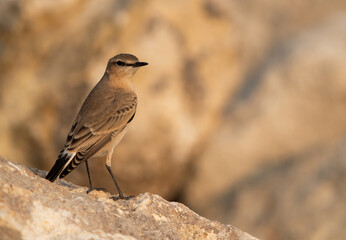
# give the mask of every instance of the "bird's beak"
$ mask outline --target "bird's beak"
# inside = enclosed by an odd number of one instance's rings
[[[134,65],[134,67],[140,67],[148,65],[148,63],[146,62],[136,62]]]

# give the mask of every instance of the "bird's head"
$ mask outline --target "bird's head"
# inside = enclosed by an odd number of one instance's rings
[[[140,62],[136,56],[129,54],[119,54],[109,60],[107,67],[106,72],[111,75],[115,74],[116,76],[123,77],[132,77],[135,72],[136,72],[138,68],[149,64],[145,62]]]

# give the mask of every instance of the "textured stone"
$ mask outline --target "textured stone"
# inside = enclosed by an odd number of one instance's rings
[[[221,224],[215,221],[211,221],[197,215],[182,204],[175,202],[168,202],[159,196],[148,193],[142,194],[129,200],[120,200],[116,201],[109,199],[110,193],[96,191],[86,194],[86,188],[77,186],[63,180],[58,183],[52,183],[42,178],[47,173],[34,169],[29,169],[21,165],[9,162],[2,158],[0,162],[0,236],[2,240],[39,239],[120,239],[128,240],[137,239],[232,239],[246,240],[257,239],[232,226]]]
[[[136,74],[135,83],[139,99],[138,111],[125,137],[115,151],[112,167],[122,188],[129,194],[144,192],[156,193],[167,199],[182,202],[205,217],[236,225],[264,239],[296,239],[296,232],[301,239],[343,239],[345,223],[337,212],[344,213],[346,197],[343,188],[339,188],[345,172],[341,151],[346,130],[345,91],[345,24],[346,0],[319,1],[311,0],[264,0],[242,1],[217,0],[177,1],[161,0],[104,1],[66,0],[49,1],[41,0],[2,0],[0,6],[0,154],[11,160],[33,167],[47,170],[51,167],[63,145],[68,131],[83,100],[102,75],[108,59],[121,52],[128,52],[151,64]],[[104,158],[89,162],[94,185],[114,191],[114,186],[104,166]],[[302,186],[319,186],[320,191],[316,191],[313,204],[300,204],[296,196],[301,196]],[[80,166],[68,176],[67,180],[83,186],[88,184],[84,165]],[[291,190],[285,196],[278,194],[288,185],[281,177],[282,172],[288,173]],[[296,213],[315,212],[304,217],[286,209],[298,209]],[[280,206],[281,211],[269,214],[272,205]],[[326,179],[324,184],[320,186],[320,176],[337,175]],[[315,155],[326,154],[323,160],[317,162]],[[300,163],[307,178],[300,177]],[[339,211],[328,211],[335,205]],[[317,166],[309,168],[308,162]],[[323,172],[324,166],[330,173]]]

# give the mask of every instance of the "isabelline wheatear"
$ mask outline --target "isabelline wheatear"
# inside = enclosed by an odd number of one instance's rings
[[[57,178],[63,178],[81,163],[85,162],[90,185],[88,192],[95,189],[92,184],[87,160],[94,156],[101,156],[107,154],[106,159],[106,167],[110,174],[120,195],[112,199],[129,199],[122,192],[111,170],[111,160],[114,147],[118,144],[126,132],[129,123],[131,122],[135,115],[137,103],[137,98],[132,81],[133,76],[139,67],[147,65],[147,62],[140,62],[137,57],[129,54],[119,54],[109,60],[106,70],[102,78],[92,90],[84,102],[77,116],[67,137],[66,143],[54,165],[45,178],[52,182]]]

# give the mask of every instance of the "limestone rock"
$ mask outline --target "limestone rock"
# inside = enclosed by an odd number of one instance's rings
[[[29,169],[21,165],[10,162],[0,158],[0,238],[3,240],[36,239],[120,239],[126,240],[141,239],[235,239],[250,240],[255,238],[230,225],[223,225],[217,222],[208,220],[199,216],[180,203],[167,201],[157,195],[146,193],[133,198],[127,201],[123,200],[116,201],[109,199],[110,193],[95,191],[87,195],[86,188],[77,186],[63,180],[58,183],[51,183],[43,178],[46,173],[35,169]]]
[[[242,1],[216,0],[178,1],[162,0],[131,1],[113,0],[94,1],[76,0],[1,0],[0,6],[0,154],[11,160],[33,167],[47,170],[52,166],[64,143],[68,131],[83,100],[102,75],[108,59],[121,51],[132,53],[151,64],[137,73],[134,82],[139,97],[138,111],[125,137],[115,151],[112,167],[120,184],[127,194],[150,192],[158,194],[167,199],[182,202],[203,216],[235,225],[265,239],[297,239],[296,232],[303,239],[344,239],[345,222],[342,217],[346,209],[346,198],[343,186],[346,169],[342,163],[342,151],[346,129],[345,92],[346,0],[319,1],[311,0],[264,0]],[[115,190],[104,166],[104,158],[89,161],[95,186]],[[319,186],[324,182],[311,204],[303,204],[296,198],[310,186]],[[83,186],[88,184],[84,166],[79,166],[65,179]],[[291,191],[281,194],[287,180]],[[270,212],[274,204],[282,211]],[[315,156],[324,153],[323,161]],[[289,179],[283,179],[282,172],[286,173]],[[299,215],[306,211],[313,214]]]

